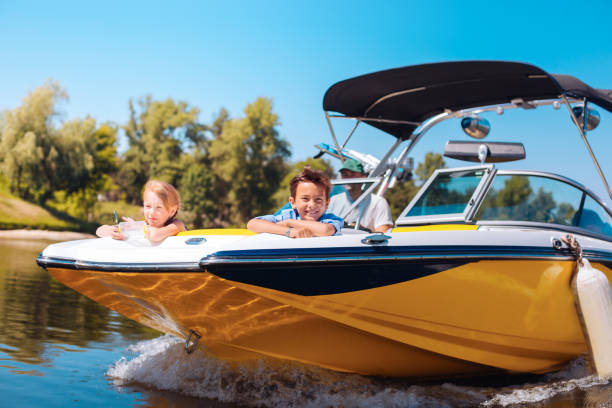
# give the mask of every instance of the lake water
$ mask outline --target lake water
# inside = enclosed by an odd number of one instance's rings
[[[259,406],[282,407],[518,407],[558,408],[573,407],[612,408],[612,383],[591,376],[584,359],[576,359],[559,372],[540,376],[511,376],[472,380],[423,383],[400,379],[373,378],[332,372],[318,368],[271,361],[262,361],[239,367],[232,367],[199,351],[187,356],[184,351],[184,340],[162,335],[112,312],[57,282],[35,264],[35,257],[50,242],[0,240],[0,406],[39,407],[85,406],[90,407],[212,407],[217,408]]]

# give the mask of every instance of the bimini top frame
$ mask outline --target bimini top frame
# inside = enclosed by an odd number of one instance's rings
[[[568,109],[573,120],[577,127],[612,200],[612,193],[586,138],[586,120],[581,124],[572,111],[570,103],[580,103],[585,106],[590,102],[612,112],[612,90],[595,89],[571,76],[550,74],[535,66],[523,63],[496,61],[462,61],[417,65],[377,72],[349,79],[336,83],[327,90],[323,100],[323,107],[337,151],[343,149],[358,125],[364,122],[394,136],[398,139],[369,176],[377,177],[388,170],[387,160],[404,140],[409,142],[396,161],[401,161],[428,130],[434,125],[447,119],[487,111],[502,112],[506,109],[519,108],[530,109],[542,105],[553,105],[556,109],[563,103]],[[351,118],[357,122],[342,144],[338,143],[329,118]]]

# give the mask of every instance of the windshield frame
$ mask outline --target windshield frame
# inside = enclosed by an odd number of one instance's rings
[[[593,192],[583,185],[571,179],[552,173],[528,170],[496,170],[493,165],[488,165],[436,170],[411,201],[395,222],[395,226],[453,223],[474,224],[480,226],[496,227],[517,226],[529,228],[558,230],[590,236],[612,242],[612,236],[602,234],[577,226],[573,226],[551,223],[511,220],[494,220],[474,221],[477,212],[489,191],[494,179],[497,175],[504,176],[510,176],[517,175],[529,177],[540,177],[550,179],[567,184],[581,192],[583,196],[588,196],[604,209],[607,214],[612,218],[612,210]],[[439,174],[473,170],[488,169],[488,175],[483,178],[466,204],[463,213],[441,214],[407,217],[406,215],[430,187]]]
[[[432,224],[445,223],[469,222],[476,212],[496,172],[494,165],[484,165],[464,167],[448,169],[439,169],[434,172],[407,206],[402,212],[396,221],[396,225]],[[454,213],[412,216],[407,215],[438,177],[441,174],[471,171],[476,171],[482,169],[485,173],[465,206],[461,213]]]

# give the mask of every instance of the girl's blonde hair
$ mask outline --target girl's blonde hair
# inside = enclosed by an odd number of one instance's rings
[[[178,192],[171,184],[158,180],[149,180],[145,185],[143,193],[148,190],[156,194],[163,203],[167,210],[176,205],[176,210],[174,214],[172,214],[166,222],[167,224],[173,221],[176,217],[180,208],[180,197]]]

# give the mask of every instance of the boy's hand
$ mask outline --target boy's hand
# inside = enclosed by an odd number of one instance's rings
[[[313,236],[312,231],[309,229],[305,227],[293,227],[290,232],[289,237],[294,238],[309,238]]]

